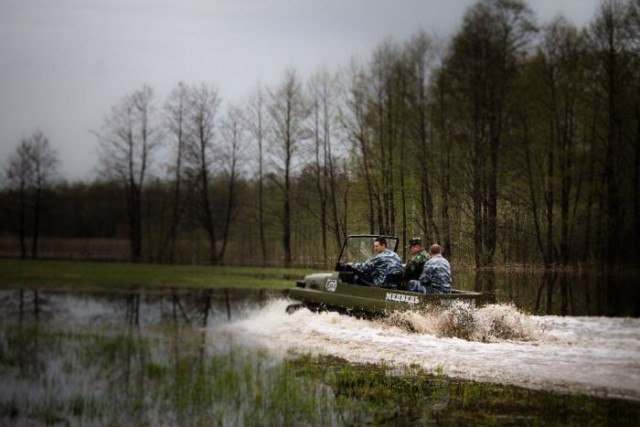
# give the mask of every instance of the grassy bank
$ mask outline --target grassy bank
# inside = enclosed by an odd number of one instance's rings
[[[22,287],[55,288],[88,288],[121,289],[147,287],[154,288],[253,288],[285,289],[294,285],[295,280],[311,272],[310,270],[273,268],[169,265],[74,261],[29,260],[0,259],[0,288]]]

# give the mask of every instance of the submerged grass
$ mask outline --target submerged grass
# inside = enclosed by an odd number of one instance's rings
[[[514,387],[451,380],[441,373],[428,373],[417,366],[401,367],[376,364],[353,364],[337,357],[306,355],[276,356],[262,349],[224,341],[224,336],[215,336],[204,330],[173,323],[144,328],[101,325],[87,325],[70,328],[0,324],[0,424],[91,425],[138,425],[142,426],[181,425],[257,425],[511,425],[634,425],[640,415],[640,403],[545,392]]]
[[[37,287],[43,289],[88,288],[120,289],[139,288],[247,288],[284,289],[292,286],[294,281],[308,274],[311,270],[295,269],[248,267],[204,266],[142,264],[81,261],[28,260],[0,259],[0,288],[23,287]]]
[[[169,327],[142,332],[137,328],[99,328],[72,332],[50,329],[40,332],[40,338],[61,344],[40,351],[32,362],[39,367],[39,377],[23,376],[21,366],[0,364],[5,384],[0,387],[0,424],[37,422],[47,424],[154,425],[335,425],[333,402],[328,389],[314,378],[302,374],[304,368],[286,361],[274,361],[268,353],[234,346],[223,352],[210,352],[205,332]],[[0,346],[20,360],[24,347],[7,338],[15,336],[14,328],[2,328]],[[71,362],[77,368],[72,372],[58,368]],[[46,385],[37,378],[46,378]]]

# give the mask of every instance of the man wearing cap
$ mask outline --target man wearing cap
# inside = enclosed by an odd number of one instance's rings
[[[410,250],[411,256],[404,267],[403,278],[404,281],[415,280],[419,279],[421,272],[422,274],[423,267],[428,258],[426,251],[423,248],[421,238],[417,237],[413,237],[407,246]]]

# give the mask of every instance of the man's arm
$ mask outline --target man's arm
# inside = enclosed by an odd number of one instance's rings
[[[365,273],[366,274],[372,270],[375,266],[377,256],[374,257],[364,262],[360,263],[353,263],[352,266],[353,269],[361,273]]]
[[[424,265],[423,270],[419,278],[419,280],[422,284],[427,285],[431,283],[432,281],[433,274],[434,270],[433,266],[427,261]]]

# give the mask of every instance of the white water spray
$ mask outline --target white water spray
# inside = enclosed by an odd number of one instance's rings
[[[383,320],[371,321],[333,313],[315,313],[302,309],[290,315],[284,311],[290,301],[280,299],[247,313],[244,318],[223,326],[213,328],[213,332],[223,332],[246,344],[263,346],[276,353],[308,353],[336,356],[355,363],[384,363],[395,366],[416,364],[427,370],[466,380],[516,385],[531,388],[640,400],[640,319],[589,317],[528,316],[511,305],[491,305],[476,309],[463,303],[456,303],[441,311],[430,313],[397,313]]]

